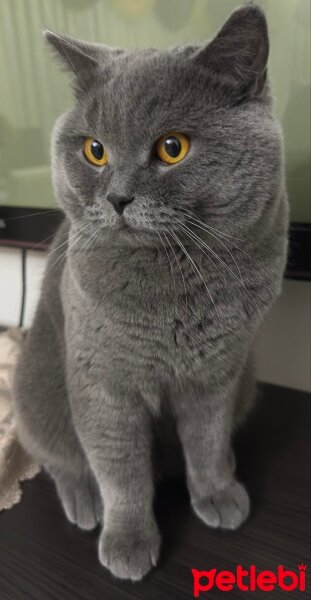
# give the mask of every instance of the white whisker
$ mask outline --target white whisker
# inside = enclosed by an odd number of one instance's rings
[[[60,254],[56,259],[57,260],[52,261],[48,268],[46,272],[46,274],[57,265],[66,257],[68,250],[69,241],[69,237],[67,237],[66,240],[57,246],[50,252],[48,256],[48,261],[52,255],[62,247],[66,245],[65,251]],[[72,246],[76,245],[76,241],[78,241],[83,237],[82,232],[89,227],[92,225],[88,223],[87,225],[81,228],[75,233],[72,235],[71,240],[75,240]]]
[[[208,225],[199,219],[191,211],[184,209],[180,209],[181,212],[190,217],[205,227],[223,236],[234,239],[238,241],[244,242],[245,240],[242,239],[220,231]]]
[[[231,241],[231,239],[237,240],[245,243],[245,240],[228,234],[220,231],[208,225],[196,217],[192,215],[192,213],[182,209],[182,212],[186,214],[186,216],[191,218],[191,220],[195,221],[201,225],[206,231],[208,233],[220,241],[219,237],[220,238],[231,238],[227,240],[231,245],[245,255],[252,262],[259,267],[259,264],[255,261],[251,255],[244,250],[238,245]],[[214,234],[210,232],[214,232]],[[195,225],[195,223],[192,224]]]
[[[195,234],[188,228],[182,224],[180,226],[184,233],[190,237],[199,248],[207,257],[213,264],[220,273],[221,273],[220,269],[215,264],[205,251],[199,246],[197,242],[198,242],[209,251],[210,249],[203,241],[200,237]],[[241,283],[242,287],[246,294],[251,300],[254,305],[259,311],[259,307],[251,294],[247,289],[243,281],[239,279],[231,269],[220,259],[216,253],[212,253],[221,261],[232,274],[235,279],[240,283]]]
[[[175,239],[177,243],[183,251],[186,256],[201,279],[209,297],[215,309],[217,315],[219,316],[218,313],[215,303],[204,279],[200,271],[190,255],[187,251],[175,232],[173,232],[170,228],[169,230],[171,236]]]
[[[65,241],[60,244],[54,248],[50,253],[49,251],[49,257],[50,257],[58,250],[63,246],[66,244],[69,244],[69,236],[68,236]],[[87,224],[84,228],[79,229],[79,231],[74,234],[73,235],[71,239],[73,239],[88,227],[91,224]]]
[[[185,293],[186,310],[186,314],[188,311],[188,298],[187,293],[185,280],[180,263],[174,249],[165,233],[163,233],[167,242],[172,250],[180,272],[182,280]],[[165,228],[164,227],[165,231],[170,232]]]
[[[209,246],[196,234],[190,229],[180,221],[177,222],[179,222],[181,227],[185,230],[185,229],[193,235],[195,239],[201,243],[216,259],[218,259],[220,263],[224,265],[224,266],[233,276],[233,277],[243,285],[244,285],[239,268],[238,267],[238,271],[241,278],[237,277],[237,276],[234,272],[220,256]]]
[[[216,239],[226,250],[229,254],[233,261],[236,267],[239,274],[239,276],[241,280],[241,282],[243,281],[242,278],[241,272],[236,260],[229,248],[225,245],[223,241],[218,238],[214,233],[212,233],[201,226],[195,223],[191,220],[190,223],[196,227],[204,231]]]
[[[161,232],[157,231],[157,234],[165,251],[166,255],[168,259],[169,264],[172,275],[174,288],[175,289],[176,301],[177,299],[177,288],[176,286],[174,272],[172,264],[169,256],[168,251],[164,243],[160,233]]]
[[[26,214],[27,215],[22,215],[14,217],[5,218],[5,221],[9,221],[21,219],[28,218],[35,216],[48,214],[52,214],[57,212],[57,209],[53,209],[53,210],[44,211],[40,211]]]

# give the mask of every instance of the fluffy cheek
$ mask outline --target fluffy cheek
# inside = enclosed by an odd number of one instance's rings
[[[140,177],[135,181],[135,201],[128,209],[125,214],[129,222],[134,225],[150,229],[156,229],[160,227],[168,227],[175,223],[177,218],[183,219],[182,209],[187,208],[192,209],[194,206],[191,181],[193,176],[188,171],[186,175],[181,168],[171,167],[153,167],[140,173]]]
[[[198,200],[202,193],[202,186],[197,188],[194,174],[194,170],[190,168],[173,167],[171,171],[165,174],[165,178],[162,182],[161,191],[162,192],[159,198],[160,204],[160,212],[161,220],[166,220],[166,225],[171,225],[179,219],[184,220],[184,211],[195,211]]]
[[[96,196],[99,185],[100,172],[88,166],[88,164],[76,156],[75,155],[67,154],[64,161],[64,165],[66,172],[67,183],[70,188],[80,199],[86,206],[92,205]]]
[[[74,219],[74,218],[81,219],[83,215],[84,211],[83,205],[80,200],[75,189],[71,184],[64,162],[60,157],[54,153],[52,161],[52,178],[54,190],[58,201],[61,207],[65,212],[69,218]]]
[[[78,158],[68,153],[64,155],[54,155],[52,166],[53,166],[53,184],[61,206],[71,219],[77,219],[81,220],[84,217],[88,217],[97,211],[97,206],[101,199],[105,194],[103,181],[99,181],[100,174],[86,165]]]

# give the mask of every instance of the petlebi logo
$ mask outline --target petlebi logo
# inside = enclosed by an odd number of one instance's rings
[[[288,593],[297,590],[302,592],[306,592],[306,580],[307,564],[299,564],[297,570],[290,570],[281,565],[274,571],[267,570],[259,571],[254,564],[245,569],[241,564],[237,566],[235,571],[228,570],[218,571],[215,567],[207,571],[203,571],[192,569],[193,581],[193,596],[196,598],[202,597],[212,590],[217,589],[224,592],[229,592],[235,589],[245,592],[253,592],[257,590],[268,592],[278,589]]]

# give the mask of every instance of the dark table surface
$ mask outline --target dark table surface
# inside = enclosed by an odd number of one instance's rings
[[[0,513],[0,600],[185,600],[193,597],[192,568],[201,569],[234,570],[239,563],[247,568],[253,563],[259,569],[275,570],[280,563],[295,571],[299,563],[310,564],[310,493],[311,463],[310,422],[311,397],[305,393],[267,385],[261,385],[258,404],[247,425],[239,432],[236,442],[239,478],[247,484],[252,500],[252,511],[248,522],[237,532],[229,532],[207,529],[191,511],[188,496],[183,482],[166,484],[157,493],[156,512],[163,535],[163,544],[160,565],[141,583],[118,582],[97,562],[97,532],[87,533],[80,531],[66,521],[51,481],[43,474],[24,484],[22,502],[12,509]],[[300,598],[309,596],[298,591],[288,593],[277,590],[269,593],[274,598]],[[222,598],[223,592],[214,590],[199,597]],[[230,598],[240,598],[246,595],[239,590],[230,592]],[[267,596],[257,591],[251,594],[254,599]]]

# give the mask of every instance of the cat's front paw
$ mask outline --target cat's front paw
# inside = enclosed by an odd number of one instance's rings
[[[110,570],[115,577],[122,579],[128,579],[134,581],[139,581],[157,564],[159,553],[161,539],[156,524],[149,530],[131,530],[131,532],[111,529],[112,530],[103,531],[99,543],[99,558],[101,563]]]
[[[195,512],[203,522],[209,526],[216,528],[218,527],[232,530],[236,529],[245,521],[249,514],[250,506],[249,496],[243,485],[234,480],[226,488],[202,499],[192,503]]]
[[[102,518],[103,512],[103,507],[98,488],[93,482],[87,478],[81,481],[76,481],[72,479],[65,480],[63,479],[56,479],[56,484],[59,496],[61,500],[66,516],[70,522],[85,530],[91,530],[97,527]]]

